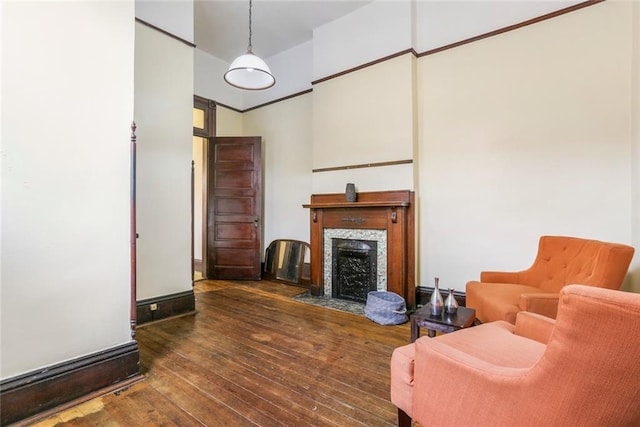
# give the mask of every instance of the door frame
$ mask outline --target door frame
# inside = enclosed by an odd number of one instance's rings
[[[195,127],[195,121],[194,119],[193,136],[202,138],[203,142],[202,175],[202,194],[198,195],[194,194],[194,183],[192,179],[192,216],[191,220],[192,224],[192,240],[191,244],[192,252],[191,263],[193,272],[194,258],[193,248],[195,244],[194,227],[194,217],[195,197],[202,197],[202,221],[201,228],[202,232],[201,241],[202,248],[201,271],[202,276],[206,279],[207,263],[207,243],[208,239],[207,228],[208,219],[207,208],[208,203],[207,196],[207,178],[208,163],[207,165],[209,138],[216,136],[216,110],[217,106],[215,101],[196,95],[194,95],[193,109],[204,110],[204,128]]]

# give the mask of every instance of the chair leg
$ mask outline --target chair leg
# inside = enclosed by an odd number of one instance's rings
[[[398,427],[411,427],[412,423],[412,419],[409,416],[409,415],[405,413],[402,409],[398,408]]]

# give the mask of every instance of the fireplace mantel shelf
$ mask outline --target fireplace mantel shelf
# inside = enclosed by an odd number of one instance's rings
[[[329,203],[325,203],[303,204],[303,208],[318,209],[327,209],[350,208],[361,208],[384,207],[405,207],[409,206],[409,202],[405,201],[385,201],[383,202],[349,202]]]

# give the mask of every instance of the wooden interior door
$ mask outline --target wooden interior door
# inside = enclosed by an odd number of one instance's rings
[[[217,137],[209,139],[207,184],[207,279],[234,279],[259,280],[261,276],[261,240],[262,176],[261,137]]]

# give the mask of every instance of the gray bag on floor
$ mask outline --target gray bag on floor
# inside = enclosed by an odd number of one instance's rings
[[[373,291],[368,293],[364,311],[367,318],[381,325],[395,325],[402,324],[408,321],[406,306],[404,298],[395,293],[386,291]]]

